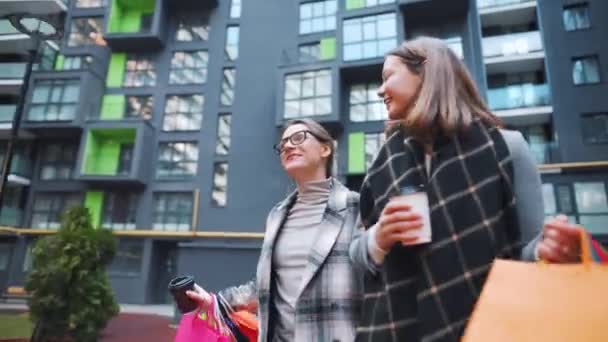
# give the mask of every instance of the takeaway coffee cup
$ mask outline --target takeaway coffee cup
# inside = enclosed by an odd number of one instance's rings
[[[418,239],[413,242],[404,243],[404,245],[415,245],[429,243],[432,241],[432,233],[430,221],[430,211],[428,197],[423,185],[417,186],[405,186],[400,189],[400,194],[392,198],[391,200],[402,202],[411,206],[411,211],[422,216],[423,226],[421,229],[413,230],[408,233],[409,237],[415,237]]]
[[[194,286],[195,282],[193,276],[181,276],[177,277],[170,281],[168,288],[172,294],[179,310],[183,313],[191,312],[197,309],[198,304],[186,295],[186,291],[194,290]]]

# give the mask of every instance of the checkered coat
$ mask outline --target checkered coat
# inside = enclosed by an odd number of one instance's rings
[[[508,148],[498,129],[475,121],[467,131],[455,137],[438,137],[435,141],[429,177],[426,173],[424,147],[400,130],[389,136],[369,170],[361,189],[361,215],[366,227],[374,225],[391,196],[398,194],[401,186],[424,184],[429,199],[432,233],[432,243],[418,246],[394,245],[377,273],[365,272],[361,322],[357,329],[357,341],[391,342],[444,341],[459,341],[494,258],[510,258],[519,256],[520,233],[512,187],[513,167]]]
[[[338,181],[333,179],[327,206],[316,238],[311,250],[296,304],[295,342],[326,341],[336,341],[349,342],[354,340],[356,323],[357,323],[361,293],[361,279],[356,278],[348,253],[349,246],[354,234],[357,230],[356,224],[359,213],[359,195],[350,191]],[[253,301],[258,300],[258,314],[260,327],[259,342],[270,340],[272,333],[272,304],[273,298],[272,257],[276,238],[298,193],[294,192],[272,209],[267,219],[265,236],[257,268],[256,279],[242,286],[229,288],[220,293],[234,307],[251,306]]]

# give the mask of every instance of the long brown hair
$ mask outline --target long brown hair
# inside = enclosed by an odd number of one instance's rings
[[[411,72],[421,77],[421,84],[411,108],[401,121],[410,133],[426,141],[431,140],[438,134],[450,136],[463,131],[477,118],[491,125],[501,126],[501,121],[490,110],[480,95],[476,86],[465,65],[442,40],[429,37],[421,37],[405,42],[397,48],[388,52],[387,56],[398,56]]]
[[[304,125],[314,136],[319,142],[329,147],[330,153],[326,161],[326,177],[328,178],[332,176],[333,163],[334,159],[335,151],[334,141],[332,137],[326,129],[320,124],[312,119],[305,118],[303,119],[297,119],[288,121],[283,127],[281,135],[291,126],[298,124]]]

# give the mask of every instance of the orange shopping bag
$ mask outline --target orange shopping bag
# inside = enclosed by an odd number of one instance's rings
[[[463,338],[464,342],[521,342],[534,341],[565,342],[608,341],[608,266],[592,263],[588,234],[581,229],[582,264],[554,264],[532,263],[502,260],[495,260]]]

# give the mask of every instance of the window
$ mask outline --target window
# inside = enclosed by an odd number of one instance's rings
[[[396,17],[394,13],[385,14],[365,17],[345,20],[343,28],[343,39],[344,43],[343,50],[343,57],[345,61],[349,61],[370,58],[379,57],[392,48],[397,47],[396,32]]]
[[[188,52],[183,51],[179,52],[174,52],[171,64],[171,68],[169,78],[169,84],[201,84],[206,82],[208,61],[209,59],[207,51],[194,51]]]
[[[63,63],[63,70],[79,70],[87,68],[92,63],[93,59],[91,56],[66,56]]]
[[[138,198],[137,194],[129,192],[120,192],[106,192],[104,195],[102,222],[102,227],[104,228],[116,230],[135,230],[136,217]]]
[[[223,71],[223,76],[220,101],[222,106],[232,106],[234,99],[234,91],[236,71],[234,68],[225,68]]]
[[[28,115],[28,121],[72,121],[75,117],[77,104],[79,99],[80,80],[43,80],[35,83],[32,95],[31,103]]]
[[[51,143],[44,146],[41,153],[40,178],[42,180],[47,180],[68,179],[72,178],[75,163],[77,156],[78,145],[67,143]]]
[[[229,153],[231,141],[230,131],[231,127],[231,115],[226,113],[224,114],[220,114],[218,117],[217,136],[216,149],[215,151],[217,155],[226,155]]]
[[[564,184],[556,184],[546,183],[542,185],[542,190],[544,207],[544,211],[546,218],[551,218],[559,214],[564,214],[568,216],[568,220],[572,223],[576,223],[577,219],[575,215],[571,194],[570,185]]]
[[[227,26],[226,37],[225,52],[227,60],[231,61],[235,61],[238,57],[239,31],[239,26]]]
[[[579,215],[579,223],[592,233],[597,233],[608,234],[608,202],[606,192],[606,186],[604,182],[575,182],[574,185],[575,197]]]
[[[209,26],[206,18],[202,18],[198,17],[186,18],[182,18],[179,22],[175,37],[176,41],[184,42],[199,41],[207,41],[209,37]]]
[[[150,120],[152,117],[154,104],[154,100],[153,96],[127,96],[126,103],[125,118],[138,118],[146,120]]]
[[[552,184],[542,184],[542,191],[544,208],[544,212],[546,216],[554,216],[557,212],[557,205],[554,190]]]
[[[76,0],[76,7],[79,8],[91,8],[104,7],[106,4],[106,0]]]
[[[565,7],[563,10],[563,21],[564,27],[566,31],[573,31],[585,29],[590,28],[591,24],[590,21],[589,8],[588,4],[584,3]]]
[[[116,253],[109,268],[109,273],[134,276],[139,274],[141,270],[144,246],[144,241],[140,239],[119,239],[117,246]]]
[[[335,30],[336,24],[337,0],[326,0],[322,1],[312,2],[300,4],[300,10],[299,33],[302,34],[306,34],[325,31]]]
[[[150,58],[142,56],[133,55],[129,55],[127,59],[123,85],[126,87],[133,87],[154,86],[156,82],[156,73],[154,65]]]
[[[67,45],[71,47],[78,46],[95,44],[95,40],[91,38],[91,33],[101,34],[102,30],[102,17],[86,17],[84,18],[74,18],[72,21]]]
[[[130,174],[133,155],[134,144],[120,144],[119,155],[117,170],[117,174],[122,176]]]
[[[379,5],[386,4],[394,3],[396,1],[394,0],[364,0],[365,6],[366,7],[371,7]]]
[[[582,135],[585,142],[590,144],[597,143],[608,143],[608,113],[597,113],[595,114],[590,114],[582,116],[582,129],[583,133]]]
[[[299,55],[298,53],[300,63],[314,62],[320,60],[320,43],[316,43],[300,45],[299,48]]]
[[[287,75],[285,78],[284,109],[284,117],[287,119],[301,117],[323,115],[327,115],[331,113],[331,91],[332,81],[331,74],[329,69],[322,69],[324,70],[312,71]]]
[[[385,134],[381,133],[365,133],[365,157],[366,171],[370,167],[374,160],[380,148],[385,140]]]
[[[158,178],[181,178],[193,176],[197,174],[198,154],[198,147],[196,143],[192,142],[168,142],[159,144],[159,151],[157,175]]]
[[[228,163],[226,162],[218,162],[214,164],[213,184],[212,195],[212,205],[219,207],[225,207],[227,203],[227,185]]]
[[[191,229],[193,209],[193,193],[156,193],[154,197],[155,202],[154,207],[154,216],[153,230],[179,231],[188,231]]]
[[[200,130],[203,116],[204,96],[202,95],[177,95],[175,96],[170,96],[167,100],[163,124],[163,131],[187,131]]]
[[[62,215],[69,208],[80,205],[81,199],[79,195],[74,193],[39,193],[35,195],[32,213],[32,220],[31,224],[32,228],[45,229],[56,229],[60,228]]]
[[[366,84],[359,84],[351,86],[350,93],[350,120],[354,122],[375,121],[388,119],[388,114],[385,106],[382,100],[377,96],[377,91],[380,86],[378,83],[368,83]]]
[[[242,8],[241,0],[232,0],[231,4],[230,13],[230,18],[240,18],[241,14]]]
[[[555,143],[550,125],[531,125],[529,126],[513,127],[521,132],[524,137],[528,142],[530,151],[538,164],[544,164],[552,162],[551,157],[551,150]]]
[[[600,77],[599,64],[597,56],[587,56],[573,59],[573,69],[572,74],[574,85],[600,83]]]
[[[0,272],[4,273],[4,272],[8,271],[9,262],[12,252],[12,244],[6,243],[7,242],[3,242],[1,243],[0,244]]]

